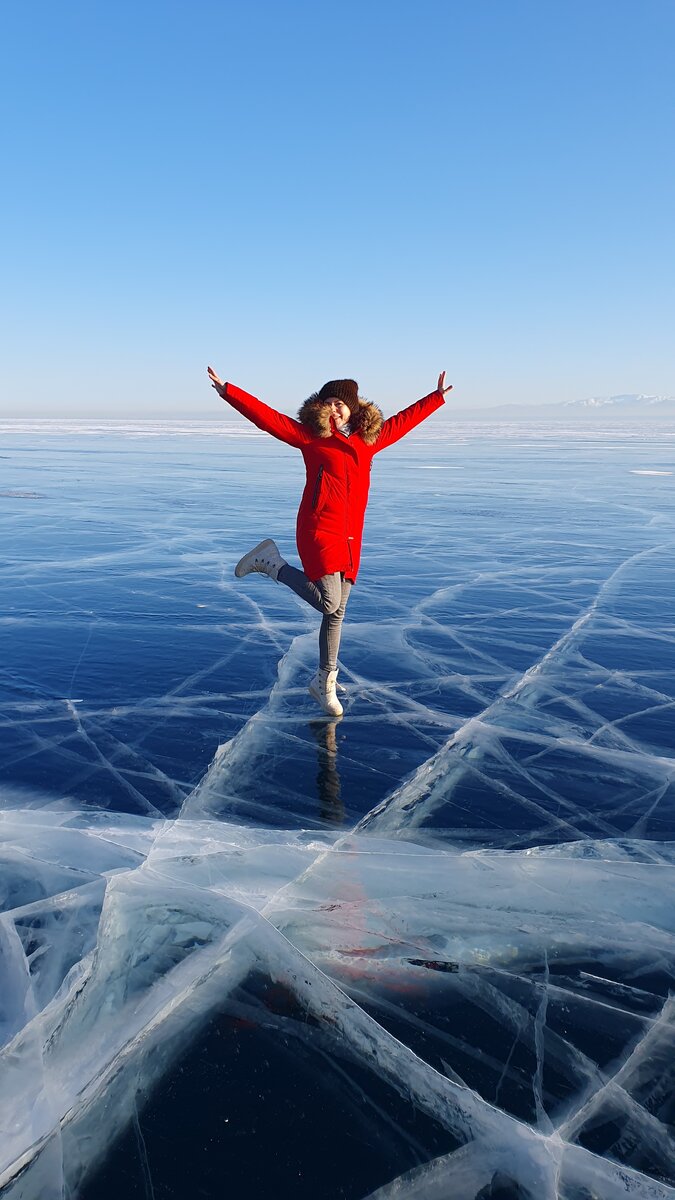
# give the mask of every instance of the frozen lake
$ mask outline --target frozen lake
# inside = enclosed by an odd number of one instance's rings
[[[232,568],[245,549],[269,535],[296,565],[293,523],[304,476],[300,455],[240,422],[186,425],[0,422],[0,519],[3,532],[0,687],[0,1196],[4,1200],[293,1196],[299,1200],[602,1200],[675,1197],[675,986],[675,428],[616,429],[453,425],[445,412],[375,460],[361,574],[348,605],[340,655],[345,717],[324,719],[305,689],[315,666],[318,617],[287,589],[255,575],[238,582]]]

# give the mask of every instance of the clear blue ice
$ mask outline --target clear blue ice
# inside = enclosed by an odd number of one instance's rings
[[[613,1200],[675,1197],[675,732],[675,429],[456,426],[444,415],[375,460],[361,574],[349,604],[340,655],[345,717],[324,720],[305,689],[315,666],[318,617],[288,590],[258,576],[235,581],[232,567],[244,549],[269,535],[295,563],[294,518],[303,479],[301,456],[238,422],[191,426],[0,423],[0,580],[0,1197],[4,1200],[269,1194],[359,1200]]]

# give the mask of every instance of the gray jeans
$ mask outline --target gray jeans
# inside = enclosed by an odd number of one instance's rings
[[[277,579],[288,587],[320,613],[323,617],[319,635],[320,667],[331,670],[336,670],[343,619],[352,584],[342,573],[338,572],[324,576],[316,582],[311,582],[303,572],[285,563],[279,571]]]

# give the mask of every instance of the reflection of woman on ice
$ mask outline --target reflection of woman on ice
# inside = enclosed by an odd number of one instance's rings
[[[297,516],[296,540],[303,571],[289,565],[281,556],[274,540],[266,539],[241,558],[234,572],[238,578],[253,572],[263,573],[286,585],[321,614],[319,670],[309,686],[310,692],[328,714],[339,717],[343,710],[336,693],[338,647],[345,608],[359,569],[362,534],[370,481],[372,457],[401,438],[441,406],[450,387],[444,387],[444,372],[439,377],[437,390],[385,421],[378,407],[358,398],[358,384],[352,379],[331,380],[304,402],[296,420],[276,411],[230,383],[223,383],[209,366],[208,373],[218,394],[259,428],[302,452],[308,476]]]

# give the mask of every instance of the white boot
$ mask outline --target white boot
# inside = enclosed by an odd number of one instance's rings
[[[277,580],[279,570],[287,563],[281,556],[275,542],[271,539],[266,539],[257,545],[240,559],[235,568],[235,576],[241,578],[252,572],[264,573],[274,580]]]
[[[343,708],[336,695],[337,669],[331,670],[324,668],[319,668],[316,674],[309,684],[309,692],[327,714],[337,717],[343,715]]]
[[[348,688],[338,681],[336,684],[336,692],[339,698],[348,695]],[[310,682],[314,683],[315,679]],[[308,683],[308,688],[310,685]]]

